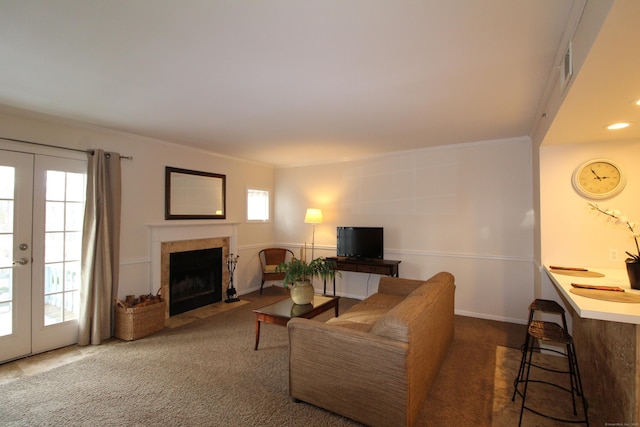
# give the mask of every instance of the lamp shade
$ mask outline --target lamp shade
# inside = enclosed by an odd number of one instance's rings
[[[308,208],[306,212],[305,218],[304,222],[307,223],[315,224],[322,223],[323,220],[322,213],[321,209],[313,208]]]

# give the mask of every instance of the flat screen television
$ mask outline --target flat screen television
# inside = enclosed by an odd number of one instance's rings
[[[346,227],[337,227],[337,256],[352,259],[371,260],[384,259],[384,238],[383,227]]]

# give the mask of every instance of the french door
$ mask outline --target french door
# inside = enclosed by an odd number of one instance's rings
[[[77,342],[77,322],[80,300],[80,264],[86,178],[86,161],[43,155],[0,150],[0,362],[65,346]]]

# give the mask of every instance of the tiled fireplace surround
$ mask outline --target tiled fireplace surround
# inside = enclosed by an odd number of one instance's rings
[[[224,263],[230,253],[235,253],[236,241],[236,224],[197,224],[192,223],[150,225],[151,253],[151,278],[153,284],[160,284],[161,292],[167,302],[165,314],[165,318],[169,318],[169,263],[170,253],[221,247],[223,251],[222,258],[223,265],[222,272],[222,294],[226,296],[226,290],[229,282],[228,271]]]

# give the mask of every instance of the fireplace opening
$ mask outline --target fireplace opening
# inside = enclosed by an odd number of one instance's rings
[[[172,316],[207,305],[217,302],[222,301],[222,259],[223,251],[221,247],[205,249],[171,253],[169,269],[170,278],[169,287],[170,296],[169,301],[169,315]]]

